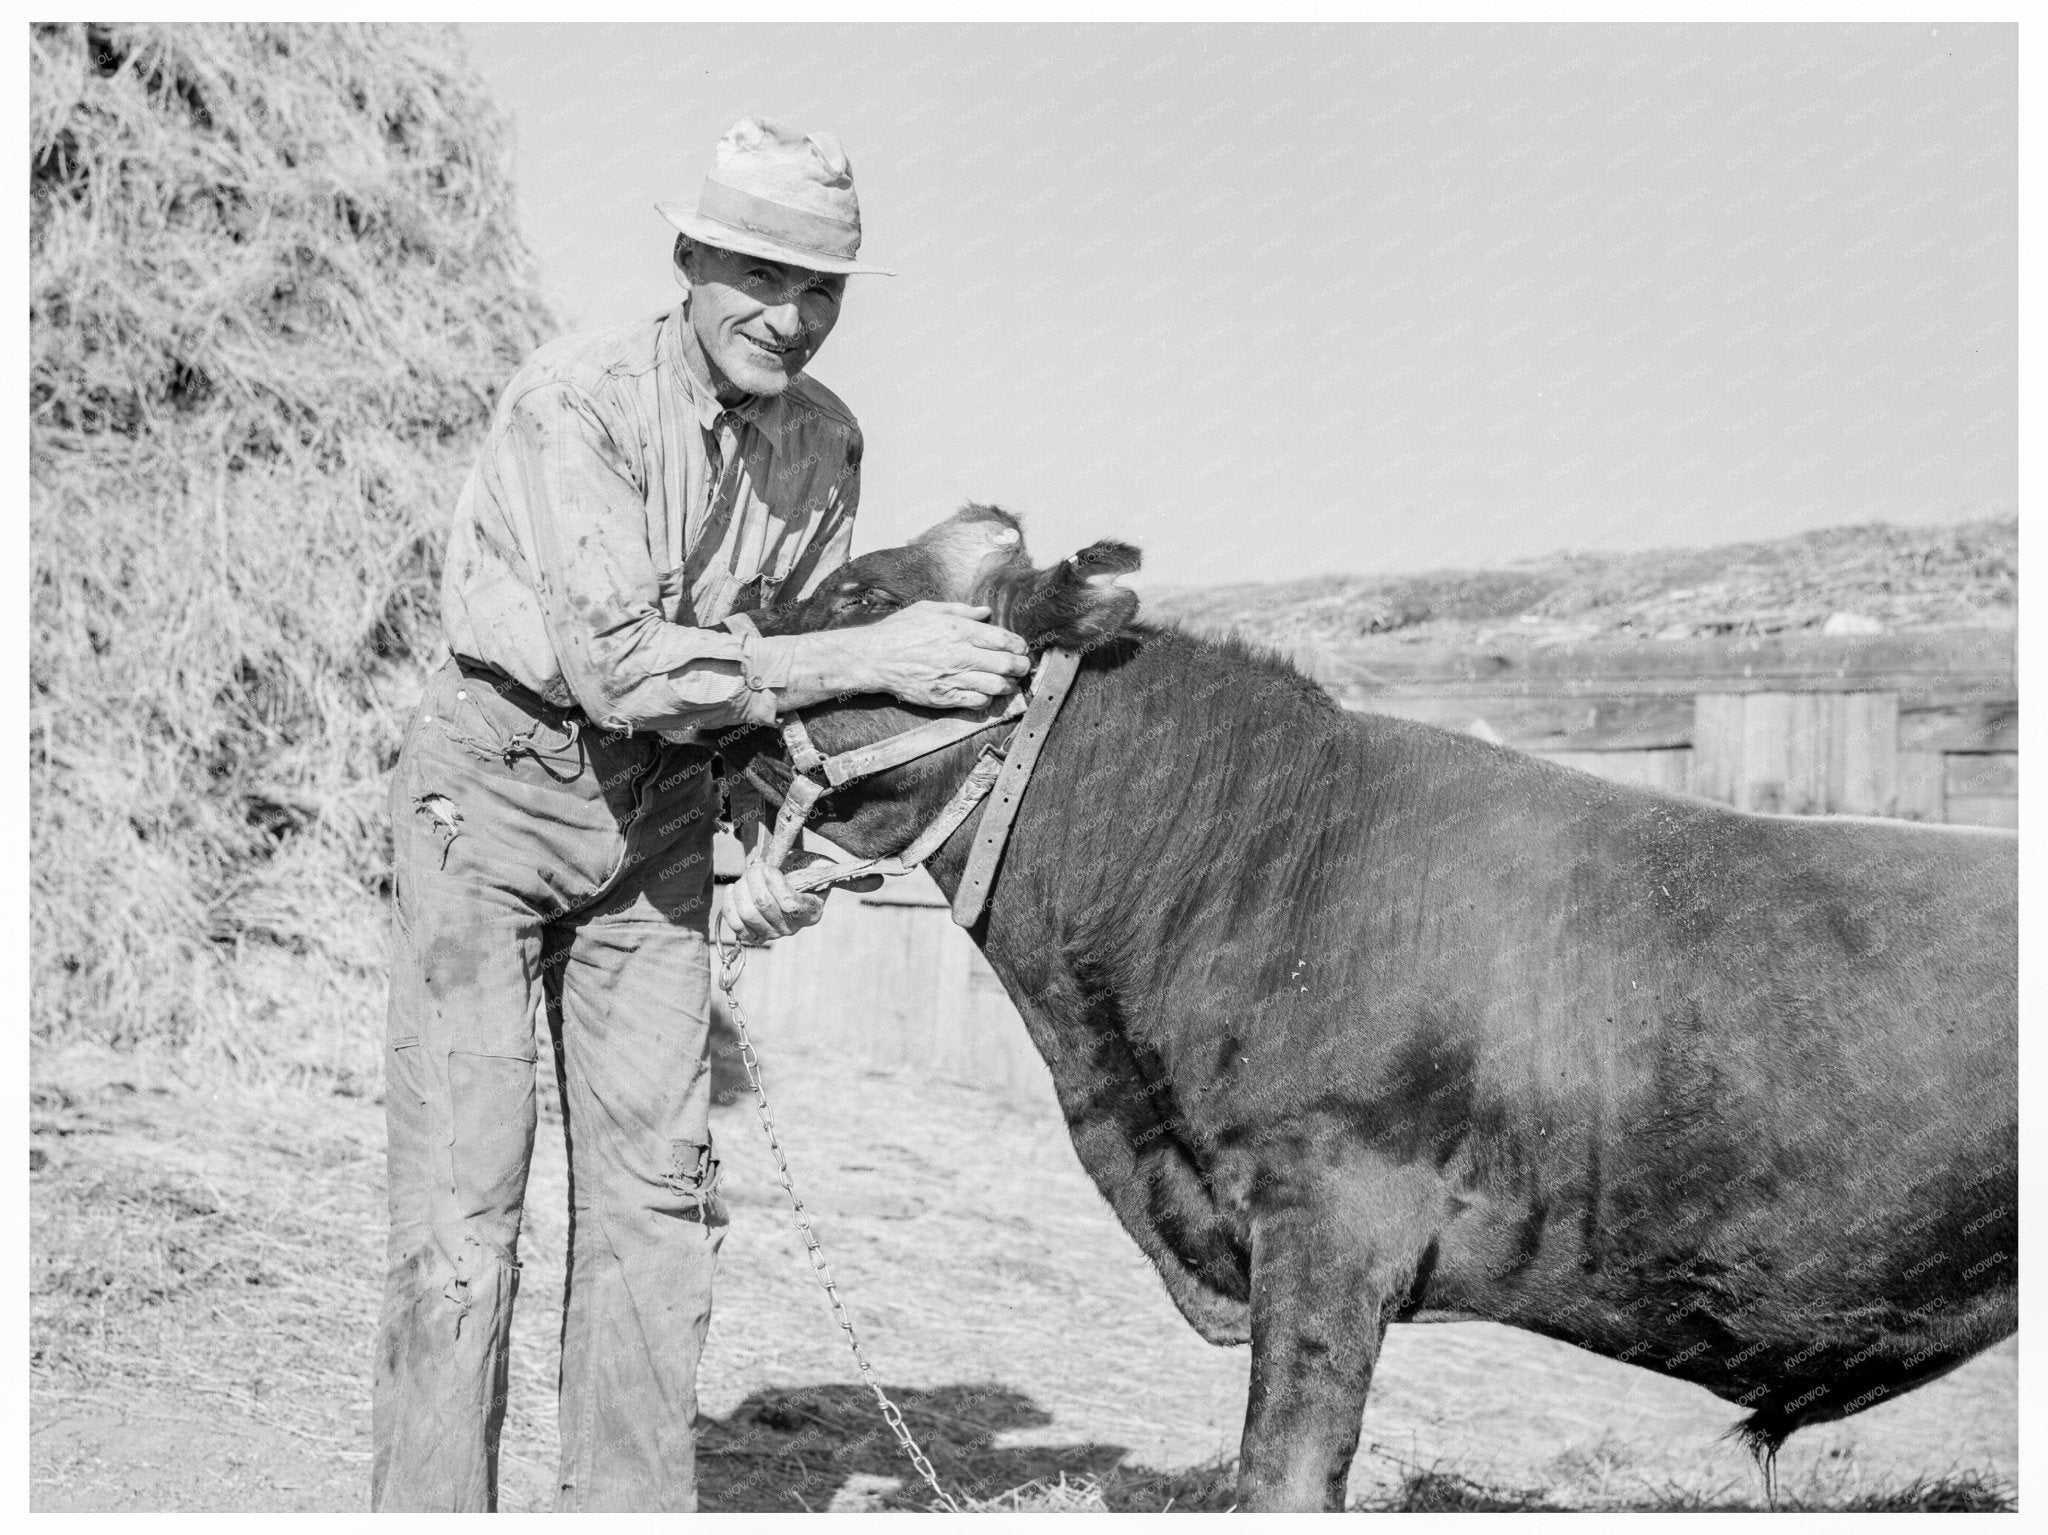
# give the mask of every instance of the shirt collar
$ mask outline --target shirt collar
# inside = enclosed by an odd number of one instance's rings
[[[744,396],[739,403],[729,408],[721,404],[708,378],[699,375],[692,365],[682,342],[683,330],[689,323],[686,303],[678,306],[671,314],[665,346],[672,371],[681,383],[700,427],[707,432],[716,432],[721,418],[728,414],[740,421],[772,434],[780,441],[783,420],[781,397]]]

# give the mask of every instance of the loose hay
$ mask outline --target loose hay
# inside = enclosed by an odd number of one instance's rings
[[[31,1134],[47,1155],[31,1192],[30,1369],[37,1388],[118,1401],[149,1391],[268,1425],[344,1459],[359,1459],[368,1406],[365,1343],[375,1319],[376,1290],[364,1280],[378,1268],[381,1147],[370,1127],[333,1097],[221,1091],[196,1115],[183,1084],[147,1057],[90,1053],[73,1047],[70,1090],[42,1084],[32,1094]],[[210,1123],[206,1138],[163,1136],[166,1121],[189,1126],[202,1117]]]
[[[288,953],[330,993],[321,1015],[300,1022],[322,1071],[367,1069],[387,841],[380,778],[396,755],[404,700],[438,642],[433,616],[438,537],[499,383],[552,326],[514,222],[504,129],[450,30],[379,26],[63,26],[31,28],[31,703],[33,1022],[38,1037],[180,1041],[256,1070],[296,1054],[291,992],[274,972],[233,962],[258,949]],[[352,1029],[362,1043],[336,1054],[334,1036]]]

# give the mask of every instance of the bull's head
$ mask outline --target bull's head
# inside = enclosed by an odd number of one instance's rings
[[[825,576],[807,599],[752,615],[763,634],[795,634],[863,625],[922,600],[979,604],[991,609],[990,621],[1021,635],[1034,653],[1047,648],[1095,649],[1118,636],[1137,613],[1138,595],[1116,584],[1115,577],[1139,567],[1140,553],[1128,544],[1103,540],[1043,570],[1033,566],[1016,519],[997,507],[971,505],[902,546],[869,552]],[[820,803],[809,824],[823,835],[861,857],[898,851],[939,807],[992,736],[978,737],[834,791]],[[821,702],[802,711],[813,742],[827,755],[854,750],[944,715],[882,695],[864,694]],[[779,789],[790,775],[777,734],[762,729],[723,747],[730,767],[752,766]]]

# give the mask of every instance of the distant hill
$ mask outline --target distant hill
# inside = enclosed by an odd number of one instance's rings
[[[1330,576],[1291,581],[1148,590],[1142,616],[1207,631],[1231,629],[1282,648],[1347,646],[1377,635],[1449,641],[1508,633],[1537,642],[1610,637],[1677,639],[1800,631],[1858,633],[1964,626],[2011,627],[2017,602],[2017,519],[1984,519],[1960,524],[1901,527],[1880,523],[1826,529],[1769,541],[1623,554],[1569,552],[1488,569],[1453,569],[1399,576]]]

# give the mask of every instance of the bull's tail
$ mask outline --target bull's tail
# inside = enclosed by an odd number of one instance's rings
[[[1757,1410],[1729,1430],[1730,1435],[1739,1439],[1755,1458],[1763,1478],[1767,1505],[1776,1509],[1776,1458],[1781,1447],[1800,1425],[1800,1421],[1765,1408]]]

